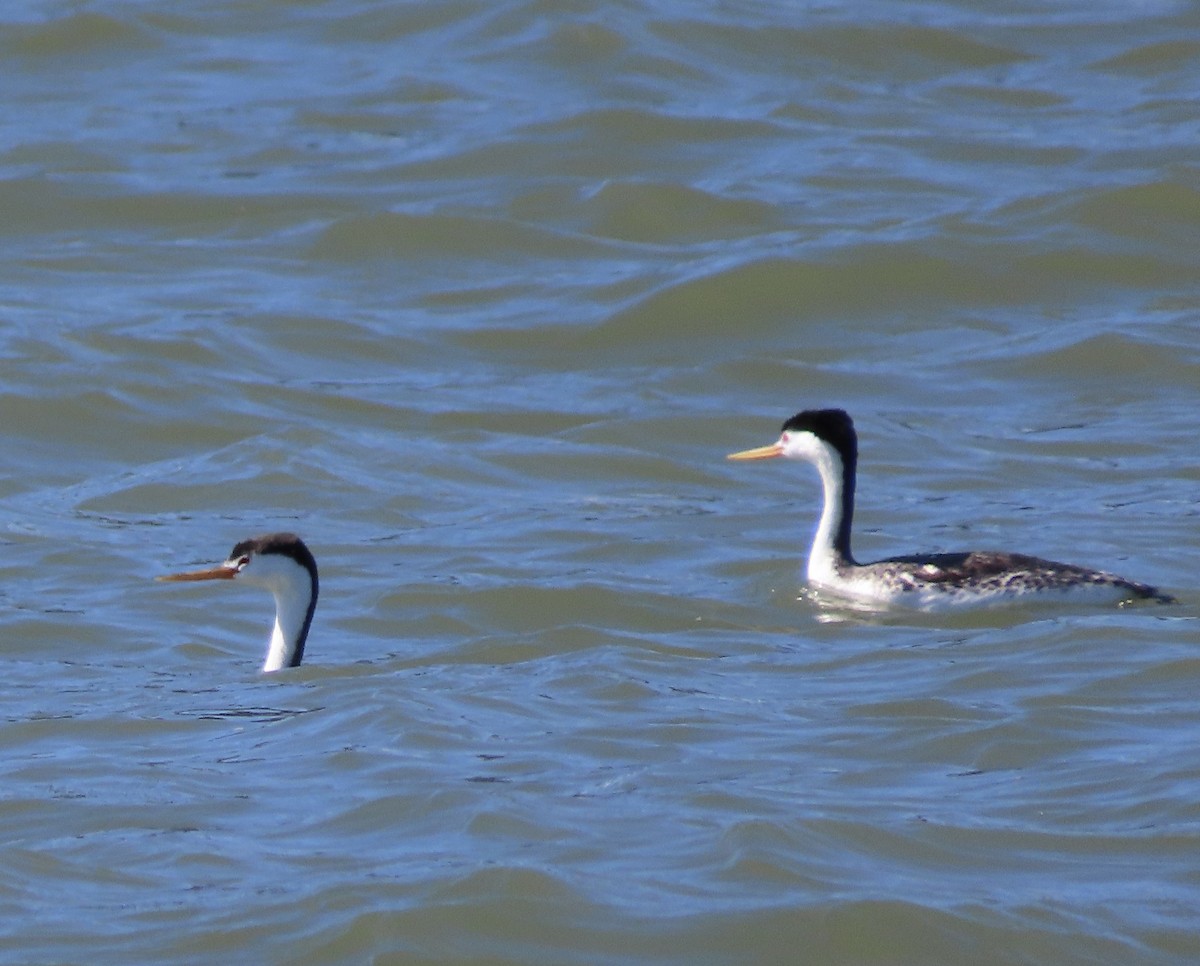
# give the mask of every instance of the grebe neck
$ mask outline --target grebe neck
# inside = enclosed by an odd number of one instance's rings
[[[821,477],[824,495],[824,504],[809,553],[808,574],[810,580],[823,583],[855,563],[851,548],[851,533],[855,494],[856,468],[853,454],[844,455],[831,445],[823,441],[814,455],[813,461]]]

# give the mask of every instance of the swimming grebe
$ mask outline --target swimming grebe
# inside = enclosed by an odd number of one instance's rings
[[[272,533],[242,541],[235,545],[227,561],[216,568],[160,576],[159,581],[236,580],[271,591],[276,603],[276,616],[263,671],[268,672],[300,665],[319,592],[318,570],[314,557],[302,540],[293,533]]]
[[[841,409],[805,410],[785,421],[779,441],[770,445],[731,454],[729,460],[757,460],[780,457],[810,462],[818,469],[824,489],[824,505],[808,557],[807,577],[812,587],[861,603],[873,605],[899,605],[925,610],[1010,603],[1033,597],[1116,602],[1147,598],[1170,604],[1174,599],[1154,588],[1105,572],[1014,553],[983,551],[903,556],[860,565],[851,553],[851,530],[856,483],[857,437],[851,418]]]

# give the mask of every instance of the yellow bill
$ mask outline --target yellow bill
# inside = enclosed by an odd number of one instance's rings
[[[726,459],[735,460],[757,460],[780,457],[783,453],[783,447],[781,442],[777,442],[769,445],[733,453],[728,455]]]

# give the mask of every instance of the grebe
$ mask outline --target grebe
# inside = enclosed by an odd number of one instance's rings
[[[248,584],[264,588],[273,594],[276,605],[276,615],[267,655],[262,670],[269,672],[300,665],[318,597],[319,585],[317,565],[311,552],[297,535],[285,532],[268,534],[242,541],[235,545],[226,562],[216,568],[159,576],[160,581],[240,580]]]
[[[904,556],[863,564],[856,563],[851,552],[851,530],[856,483],[857,437],[851,418],[841,409],[805,410],[784,422],[779,440],[770,445],[728,455],[732,460],[758,460],[779,457],[808,461],[818,469],[824,489],[824,505],[808,556],[807,579],[813,587],[867,605],[900,605],[925,610],[1009,603],[1029,597],[1121,602],[1144,598],[1171,604],[1175,600],[1152,587],[1105,572],[1020,554],[988,551]]]

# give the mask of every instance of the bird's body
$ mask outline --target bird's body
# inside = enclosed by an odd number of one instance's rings
[[[1170,600],[1153,588],[1106,572],[1017,553],[990,551],[915,554],[839,569],[831,579],[809,576],[814,585],[842,597],[878,604],[928,610],[999,605],[1030,599],[1086,603],[1115,603],[1142,598]]]
[[[271,591],[276,603],[276,615],[263,671],[269,672],[300,665],[319,594],[319,580],[315,559],[303,541],[293,533],[273,533],[238,542],[225,563],[215,568],[168,575],[157,579],[165,581],[238,580]]]
[[[1015,553],[983,551],[902,556],[864,564],[855,562],[850,545],[857,467],[857,437],[850,417],[840,409],[802,411],[784,423],[779,441],[768,446],[729,455],[731,459],[750,460],[784,457],[810,462],[817,467],[824,489],[824,505],[809,554],[807,576],[812,588],[863,604],[934,610],[1010,603],[1024,599],[1090,602],[1121,602],[1138,599],[1172,600],[1154,588],[1106,572]]]

